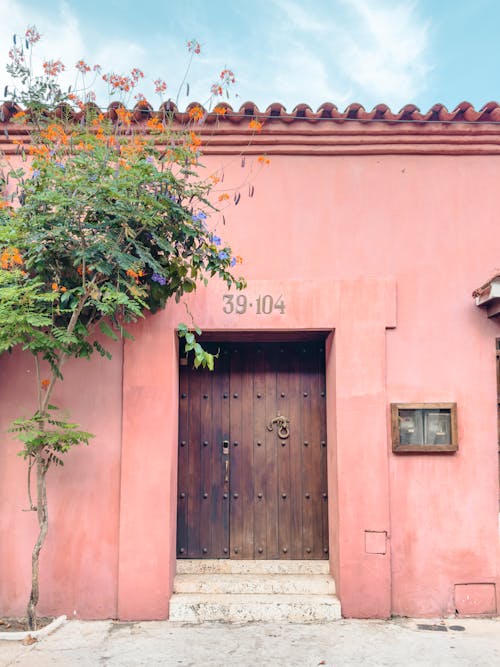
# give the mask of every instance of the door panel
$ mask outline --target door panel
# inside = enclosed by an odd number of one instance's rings
[[[223,442],[229,440],[229,353],[219,355],[216,374],[204,369],[194,370],[187,366],[180,366],[178,503],[177,524],[177,555],[182,558],[227,558],[229,554],[229,466],[226,473],[226,459],[229,465],[229,447],[225,453]]]
[[[253,542],[254,524],[253,507],[254,503],[253,460],[253,374],[248,372],[252,357],[252,351],[246,346],[235,345],[231,350],[230,377],[231,406],[230,417],[230,546],[231,558],[253,559]]]
[[[316,559],[328,557],[325,377],[323,344],[317,341],[305,343],[240,343],[215,345],[220,352],[214,373],[180,367],[178,557],[199,557],[249,559]],[[278,425],[270,423],[278,414],[289,419],[289,437],[280,437]],[[228,455],[223,452],[223,440],[229,440]]]

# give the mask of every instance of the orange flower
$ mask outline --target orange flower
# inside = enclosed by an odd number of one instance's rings
[[[132,116],[131,112],[122,107],[119,107],[116,109],[116,113],[120,122],[126,125],[130,125]]]
[[[94,148],[91,144],[81,141],[74,147],[78,150],[86,151],[90,151]]]
[[[79,109],[83,111],[85,109],[85,105],[82,99],[77,96],[77,95],[73,93],[69,93],[68,95],[68,99],[72,101]],[[86,96],[89,97],[90,93]]]
[[[218,201],[221,202],[225,200],[229,200],[229,198],[230,198],[228,193],[223,193],[218,197]]]
[[[10,205],[8,201],[2,200],[0,202],[0,209],[5,209],[10,208]]]
[[[48,146],[43,144],[37,145],[29,145],[28,150],[29,154],[35,156],[40,159],[46,159],[49,155],[50,150]]]
[[[155,88],[155,92],[159,94],[163,93],[167,90],[167,86],[166,82],[161,79],[157,78],[159,79],[154,80]]]
[[[91,71],[91,69],[83,60],[79,60],[76,64],[75,67],[80,73],[84,74]]]
[[[12,120],[15,121],[20,121],[24,120],[26,116],[26,112],[22,111],[18,111],[17,113],[12,116]]]
[[[59,289],[63,292],[63,293],[67,291],[67,288],[63,286]]]
[[[55,283],[52,283],[51,287],[53,291],[58,291],[59,289],[59,288],[58,284],[54,282]]]
[[[201,51],[201,47],[198,41],[194,39],[188,41],[187,44],[188,51],[193,54],[200,54]]]
[[[233,71],[230,70],[226,68],[220,73],[220,80],[227,86],[230,84],[235,84],[236,82],[235,76],[233,72]]]
[[[41,387],[46,390],[49,386],[50,384],[50,380],[48,379],[43,379],[41,382]]]
[[[133,278],[137,285],[138,283],[139,285],[139,278],[143,277],[145,274],[143,270],[138,270],[137,272],[131,269],[127,269],[126,273],[129,277]]]
[[[1,255],[0,257],[0,261],[1,267],[2,269],[6,270],[10,268],[10,253],[6,250],[4,250]]]
[[[11,249],[4,249],[0,256],[0,265],[2,269],[7,270],[14,268],[17,264],[19,266],[23,264],[23,260],[19,250],[15,246]]]
[[[111,88],[124,92],[128,92],[137,85],[139,78],[143,78],[144,74],[136,68],[131,71],[131,76],[121,76],[114,73],[104,74],[101,79],[108,83]]]
[[[99,113],[96,118],[95,117],[92,121],[92,126],[95,127],[99,127],[102,122],[104,121],[105,117],[103,113]]]
[[[17,248],[13,248],[11,256],[11,260],[13,264],[22,265],[23,261],[18,249]]]
[[[196,122],[201,121],[204,115],[204,111],[200,105],[196,105],[190,109],[189,110],[188,114],[190,119],[195,121]]]
[[[50,142],[56,143],[60,143],[64,145],[68,145],[68,136],[64,130],[61,126],[54,123],[50,123],[46,129],[42,130],[40,134],[42,138]]]
[[[270,164],[270,159],[266,157],[263,155],[262,155],[258,157],[258,162],[262,165],[266,165]]]
[[[131,165],[129,164],[125,158],[119,158],[118,163],[119,166],[124,168],[125,170],[129,170],[131,169]]]
[[[131,75],[132,79],[136,84],[140,78],[144,78],[144,74],[140,69],[136,68],[135,68],[131,70]]]
[[[43,68],[46,75],[55,77],[63,71],[65,70],[65,66],[63,64],[60,60],[51,60],[43,63]]]
[[[235,259],[237,264],[242,264],[243,262],[243,258],[241,256],[237,255],[236,254]]]
[[[213,184],[215,185],[219,183],[221,179],[220,178],[220,177],[215,174],[213,174],[209,177]]]
[[[163,125],[162,121],[156,116],[151,118],[146,122],[147,127],[152,131],[155,131],[162,132],[164,128]]]
[[[249,129],[250,129],[256,132],[260,132],[262,130],[263,124],[263,123],[255,119],[252,119],[249,123]]]
[[[196,148],[200,146],[202,142],[201,143],[201,139],[195,132],[191,131],[190,130],[189,136],[190,134],[190,143],[193,148]]]
[[[227,108],[222,106],[218,106],[214,108],[214,112],[219,115],[225,115],[227,112]]]
[[[28,26],[26,32],[25,31],[25,36],[29,44],[34,44],[40,40],[41,36],[37,29],[35,25],[30,25],[32,26]]]
[[[195,132],[191,131],[189,133],[189,139],[187,143],[187,148],[194,153],[198,153],[197,152],[202,143],[201,139]]]

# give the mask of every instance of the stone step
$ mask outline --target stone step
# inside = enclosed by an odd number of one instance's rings
[[[217,621],[234,622],[270,621],[303,623],[312,622],[330,622],[341,618],[340,602],[335,596],[313,595],[271,595],[253,594],[249,595],[237,594],[199,594],[179,593],[173,595],[170,601],[170,613],[169,620],[188,623],[200,623]]]
[[[289,594],[312,595],[335,595],[335,582],[329,574],[236,574],[204,573],[202,574],[177,574],[174,581],[174,593],[229,594]]]
[[[212,573],[231,574],[329,574],[330,570],[328,560],[243,560],[221,559],[177,559],[177,574],[207,574]]]

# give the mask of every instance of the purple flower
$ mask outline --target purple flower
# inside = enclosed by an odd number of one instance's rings
[[[234,267],[236,264],[236,259],[234,256],[231,260],[230,265],[232,267]]]
[[[149,164],[154,164],[154,158],[151,156],[147,156],[146,158],[146,162],[151,163]]]
[[[153,281],[154,281],[163,286],[166,284],[166,278],[160,274],[156,273],[153,273],[151,279]]]
[[[192,219],[196,222],[203,222],[205,219],[206,221],[207,215],[202,211],[201,211],[196,214],[193,214]]]
[[[225,251],[220,251],[218,254],[218,258],[221,260],[225,260],[229,258],[229,256],[227,252]]]
[[[32,178],[35,179],[36,179],[40,176],[40,172],[41,173],[39,169],[34,169],[32,174]]]
[[[216,236],[217,235],[212,235],[211,238],[213,244],[217,246],[221,245],[221,241],[220,237]]]
[[[64,163],[60,162],[55,162],[55,165],[59,167],[64,170],[65,168],[65,167]]]

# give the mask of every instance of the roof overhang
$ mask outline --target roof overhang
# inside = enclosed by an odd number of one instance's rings
[[[472,293],[475,298],[476,307],[485,307],[488,317],[493,318],[500,316],[500,275],[496,275],[490,280]]]

